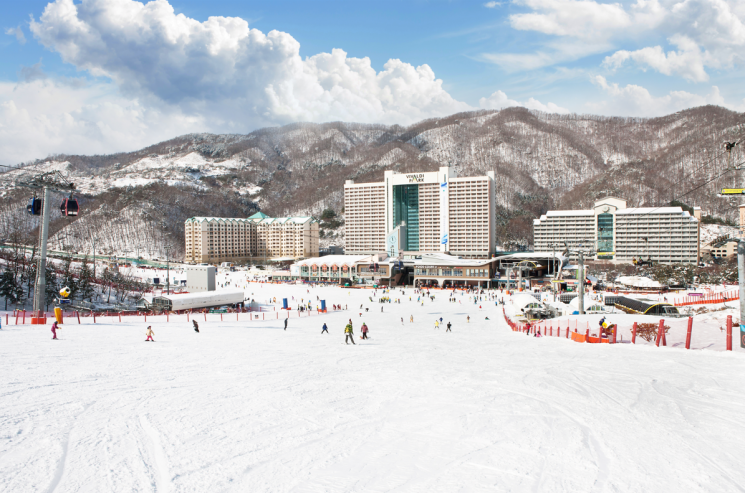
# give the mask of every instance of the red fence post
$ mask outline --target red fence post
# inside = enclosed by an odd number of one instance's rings
[[[726,350],[728,351],[732,351],[732,316],[728,314],[727,318],[726,335]]]
[[[656,346],[659,347],[660,342],[661,342],[664,331],[664,319],[661,319],[659,323],[658,333],[656,339]]]
[[[187,322],[191,321],[189,319],[189,313],[188,312],[186,313],[187,317]]]
[[[9,325],[9,314],[6,314],[6,326]]]
[[[692,317],[688,317],[688,322],[686,340],[685,347],[686,349],[690,349],[690,345],[692,333],[692,327],[693,321]]]
[[[74,312],[76,313],[78,322],[79,324],[81,323],[80,318],[79,312],[78,311]]]
[[[15,316],[16,314],[15,319],[15,325],[18,325],[19,312],[16,309]]]
[[[224,314],[220,313],[221,321],[223,321],[223,315]]]
[[[93,313],[93,319],[95,325],[96,322],[96,316],[95,312],[91,312]]]
[[[121,318],[121,312],[119,312],[118,316],[119,314],[119,321],[121,322],[122,321]]]
[[[635,342],[637,331],[637,322],[634,322],[632,329],[632,344],[635,344]]]
[[[204,314],[204,318],[205,322],[207,321],[206,316],[206,311]]]
[[[23,313],[23,317],[22,324],[25,324],[26,312],[24,308]]]
[[[613,328],[612,335],[612,343],[615,344],[617,343],[617,329],[618,327],[616,323]]]

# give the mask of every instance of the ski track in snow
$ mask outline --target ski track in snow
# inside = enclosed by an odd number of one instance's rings
[[[483,310],[458,294],[462,304],[447,303],[448,294],[439,291],[421,307],[411,289],[380,313],[378,303],[367,301],[373,291],[307,287],[249,284],[245,294],[265,303],[268,297],[296,297],[289,304],[321,298],[357,309],[299,318],[293,309],[286,332],[282,320],[221,321],[217,315],[200,316],[200,334],[195,334],[185,315],[118,322],[118,317],[69,321],[59,330],[60,341],[51,341],[48,327],[6,326],[0,332],[0,492],[367,492],[458,492],[531,491],[535,492],[742,491],[745,425],[740,418],[745,401],[745,353],[620,344],[614,346],[578,344],[561,337],[532,338],[509,330],[498,307],[482,301]],[[344,345],[343,326],[349,317],[354,323],[357,346]],[[432,328],[435,317],[453,322],[453,333]],[[370,327],[370,341],[359,340],[359,327],[364,320]],[[143,343],[146,325],[153,325],[156,343]],[[371,309],[360,317],[359,304]],[[331,334],[320,334],[325,321]]]

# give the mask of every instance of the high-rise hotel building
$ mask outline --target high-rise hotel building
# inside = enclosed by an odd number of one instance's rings
[[[467,258],[489,258],[495,250],[496,241],[495,202],[495,184],[493,172],[488,172],[486,176],[474,177],[456,177],[454,168],[444,167],[435,172],[411,173],[404,174],[393,171],[385,171],[383,182],[371,183],[356,183],[352,180],[347,180],[344,190],[346,254],[369,254],[385,252],[396,257],[401,251],[411,254],[435,252],[446,252]]]
[[[626,208],[626,201],[611,196],[596,202],[591,210],[578,210],[550,211],[533,221],[534,235],[534,248],[536,252],[562,251],[567,245],[571,250],[582,249],[596,252],[595,259],[606,260],[631,261],[638,258],[649,259],[662,263],[697,263],[699,256],[699,220],[679,207]]]

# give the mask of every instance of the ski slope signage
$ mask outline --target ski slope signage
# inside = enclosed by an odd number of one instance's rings
[[[741,195],[745,194],[745,188],[726,188],[721,190],[721,195]]]

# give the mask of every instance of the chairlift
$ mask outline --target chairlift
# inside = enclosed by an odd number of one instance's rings
[[[64,216],[78,216],[79,206],[77,200],[71,197],[64,199],[60,207],[61,214]]]
[[[42,203],[42,199],[34,197],[28,200],[27,210],[30,215],[34,215],[36,216],[41,215]]]

